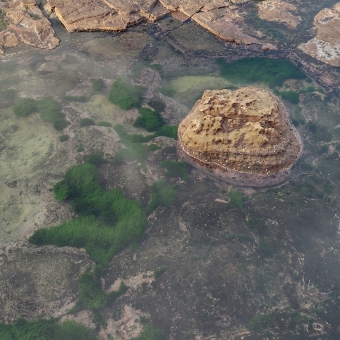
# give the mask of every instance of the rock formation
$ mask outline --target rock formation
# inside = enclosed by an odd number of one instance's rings
[[[37,70],[38,73],[43,73],[41,74],[50,73],[58,72],[59,68],[58,64],[52,61],[48,61],[42,64],[41,64]]]
[[[317,33],[315,37],[306,43],[299,46],[299,49],[316,59],[336,67],[340,67],[340,1],[331,9],[328,8],[324,9],[317,14],[314,19],[314,23]]]
[[[234,91],[228,90],[205,91],[201,99],[197,101],[195,105],[188,115],[179,125],[178,136],[178,151],[180,156],[189,163],[209,173],[214,174],[236,184],[259,187],[281,183],[289,176],[291,168],[301,151],[301,145],[298,136],[289,123],[286,111],[282,103],[271,92],[255,87],[246,87]]]
[[[243,17],[238,14],[236,10],[235,4],[247,2],[247,0],[234,0],[231,2],[227,0],[198,0],[194,1],[190,0],[133,0],[128,1],[116,0],[80,0],[76,1],[64,0],[47,0],[46,11],[54,12],[69,32],[80,31],[124,31],[130,26],[134,25],[146,20],[153,22],[163,17],[171,12],[175,14],[179,12],[187,18],[191,17],[197,23],[220,38],[225,41],[247,44],[262,44],[259,40],[244,33],[240,27],[244,24]]]
[[[301,18],[291,13],[297,12],[297,8],[293,5],[289,3],[279,0],[272,0],[270,1],[262,1],[258,3],[259,18],[269,21],[281,23],[288,27],[290,29],[295,29],[300,22]]]
[[[124,31],[128,27],[139,23],[145,20],[152,21],[156,21],[169,13],[157,0],[136,0],[132,1],[112,0],[80,0],[76,1],[62,0],[48,0],[47,2],[50,11],[54,11],[61,22],[69,32],[78,31]]]
[[[2,8],[6,15],[7,29],[0,32],[0,53],[3,54],[6,48],[14,47],[23,44],[25,44],[40,48],[49,49],[55,48],[59,43],[59,39],[55,37],[55,33],[48,19],[43,14],[38,6],[36,5],[35,0],[29,0],[25,1],[16,1],[8,3],[2,3]]]

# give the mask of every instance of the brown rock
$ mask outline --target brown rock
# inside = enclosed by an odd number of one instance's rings
[[[98,1],[88,0],[80,0],[75,2],[67,0],[48,0],[49,7],[53,8],[58,18],[69,32],[78,31],[124,31],[128,27],[139,23],[145,20],[154,21],[159,19],[169,12],[156,0],[137,0],[133,1],[111,0]]]
[[[291,12],[296,12],[297,8],[293,5],[281,0],[271,0],[269,1],[263,1],[259,2],[258,7],[259,17],[264,20],[281,23],[291,29],[295,29],[300,22],[301,18],[292,14]]]
[[[271,92],[255,87],[246,87],[234,91],[228,90],[205,91],[202,97],[195,105],[188,115],[179,125],[178,136],[178,150],[181,157],[194,166],[206,170],[210,169],[212,173],[237,184],[253,186],[263,186],[276,184],[286,180],[291,168],[301,151],[301,145],[288,120],[286,111],[282,103]]]
[[[196,1],[188,0],[184,1],[180,0],[160,0],[165,7],[171,11],[178,11],[193,19],[197,23],[221,39],[228,42],[234,42],[240,44],[251,44],[255,43],[260,44],[262,43],[255,38],[243,33],[238,24],[243,24],[243,18],[234,10],[230,6],[230,2],[223,0],[212,0],[208,1],[202,0]],[[237,3],[243,3],[241,1]]]
[[[277,47],[269,43],[264,44],[262,46],[262,50],[277,50]]]
[[[205,4],[205,0],[198,0],[194,1],[190,0],[183,0],[185,1],[179,0],[160,0],[160,1],[164,7],[171,11],[180,11],[189,17],[193,16],[196,13],[202,8],[203,8]]]
[[[316,37],[304,44],[299,45],[300,50],[314,58],[333,66],[340,67],[340,34],[339,36],[340,28],[340,1],[331,9],[328,8],[324,9],[317,14],[314,19],[314,24],[317,31]]]
[[[5,49],[8,48],[17,46],[20,42],[17,36],[12,32],[6,30],[0,32],[0,53],[4,54]]]
[[[8,25],[7,30],[0,32],[0,45],[3,51],[6,48],[17,46],[21,44],[25,44],[40,48],[49,49],[55,48],[59,43],[59,39],[55,37],[55,33],[50,23],[33,0],[26,0],[28,1],[15,2],[11,3],[10,8],[5,8]]]
[[[211,11],[206,13],[202,12],[196,14],[191,18],[195,21],[200,25],[223,40],[230,42],[234,42],[238,44],[246,44],[261,43],[257,39],[250,36],[242,33],[242,31],[237,24],[233,20],[237,15],[228,9],[224,9],[222,13],[221,9],[219,12],[215,11]]]
[[[30,6],[35,7],[37,4],[35,0],[23,0],[19,2],[21,3],[20,4],[23,6],[28,7]]]

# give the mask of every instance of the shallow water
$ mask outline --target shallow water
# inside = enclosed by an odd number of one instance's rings
[[[314,86],[314,92],[300,94],[299,105],[283,101],[292,118],[298,105],[307,123],[297,125],[305,146],[304,154],[294,168],[292,179],[285,185],[265,191],[248,188],[238,188],[219,180],[211,180],[192,168],[187,182],[175,177],[169,180],[170,184],[177,184],[177,197],[170,209],[160,208],[150,216],[150,228],[139,246],[127,248],[113,260],[105,275],[108,282],[113,283],[117,274],[128,277],[159,267],[165,263],[171,268],[167,280],[157,293],[148,295],[152,306],[145,307],[143,297],[136,293],[135,306],[150,314],[153,321],[167,329],[179,324],[180,332],[191,332],[187,308],[179,302],[187,300],[193,314],[193,327],[210,334],[217,333],[217,329],[237,329],[242,321],[244,325],[255,314],[273,307],[289,306],[318,319],[328,320],[312,312],[310,306],[298,293],[284,293],[303,282],[309,282],[319,292],[327,292],[340,282],[339,272],[334,268],[339,262],[338,227],[340,185],[338,143],[340,143],[340,103],[336,93],[327,93],[316,81],[287,79],[282,85],[275,87],[277,91],[302,91],[309,86]],[[38,51],[28,48],[24,55],[20,49],[8,54],[0,64],[1,90],[14,89],[17,96],[12,102],[2,99],[0,113],[0,193],[0,244],[3,248],[15,241],[25,241],[36,229],[59,224],[74,217],[69,204],[56,202],[50,189],[61,179],[68,168],[85,160],[86,156],[97,151],[109,160],[124,147],[113,127],[95,126],[80,127],[82,118],[91,118],[97,123],[105,121],[113,125],[121,124],[128,133],[148,134],[144,129],[134,127],[133,123],[139,115],[137,109],[123,110],[108,100],[108,93],[112,83],[119,76],[146,88],[143,104],[158,108],[166,123],[174,125],[179,123],[206,89],[230,88],[245,85],[244,79],[230,79],[222,77],[216,59],[222,55],[229,61],[248,56],[250,52],[242,49],[235,51],[192,23],[182,24],[176,19],[164,18],[156,29],[154,25],[146,24],[122,34],[93,33],[69,34],[59,25],[54,25],[63,42],[55,51]],[[150,199],[152,183],[165,177],[160,163],[166,159],[177,160],[175,141],[159,137],[153,141],[162,148],[148,154],[145,167],[136,161],[119,164],[110,163],[101,168],[102,184],[106,189],[122,188],[128,197],[138,199],[144,209]],[[20,97],[39,99],[50,95],[61,104],[62,110],[70,124],[61,132],[54,129],[51,123],[42,121],[37,111],[25,117],[15,117],[12,104]],[[245,192],[242,210],[228,204],[230,190]],[[267,240],[272,246],[270,259],[263,259],[257,250],[260,240]],[[42,74],[36,71],[46,61],[54,61],[58,66],[58,71]],[[173,321],[171,297],[165,298],[164,307],[161,300],[162,294],[171,294],[176,300],[176,315],[184,321]],[[102,78],[105,85],[99,94],[93,91],[90,78]],[[86,102],[66,101],[64,95],[87,97]],[[161,29],[176,29],[168,35],[162,36],[155,34]],[[269,89],[268,84],[256,80],[250,84]],[[63,134],[69,134],[70,139],[62,143],[58,138]],[[158,316],[152,305],[161,306],[164,310]],[[205,311],[198,315],[201,303]],[[167,95],[163,88],[174,90]],[[294,301],[286,302],[286,294]],[[320,300],[313,300],[314,305],[321,304]]]

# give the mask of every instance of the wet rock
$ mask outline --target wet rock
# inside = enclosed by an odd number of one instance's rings
[[[317,14],[314,19],[314,23],[317,33],[315,37],[304,44],[299,45],[300,50],[314,58],[333,66],[340,67],[340,37],[339,33],[340,29],[340,3],[337,3],[332,9],[328,8],[324,9]]]

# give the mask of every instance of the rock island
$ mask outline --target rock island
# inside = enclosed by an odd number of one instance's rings
[[[229,182],[239,185],[261,187],[279,184],[285,181],[291,173],[291,169],[301,152],[302,148],[301,140],[297,132],[290,123],[286,110],[283,104],[277,97],[267,90],[249,86],[232,91],[227,89],[211,91],[207,90],[179,126],[178,133],[178,153],[183,160],[207,173],[220,177]]]

